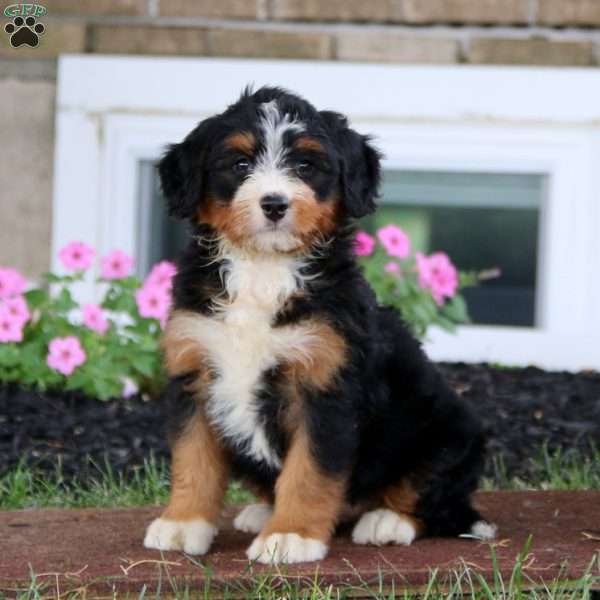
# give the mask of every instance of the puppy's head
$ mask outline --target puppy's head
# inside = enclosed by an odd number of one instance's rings
[[[223,113],[201,122],[181,143],[171,146],[159,164],[163,192],[167,199],[171,214],[210,226],[232,245],[260,252],[293,252],[306,250],[319,240],[326,239],[348,220],[361,217],[373,211],[380,178],[379,154],[369,143],[368,139],[349,128],[347,120],[338,113],[317,110],[303,99],[277,88],[263,88],[253,93],[247,92]]]

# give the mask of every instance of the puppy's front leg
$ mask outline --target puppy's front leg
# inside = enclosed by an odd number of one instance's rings
[[[249,559],[264,563],[289,563],[313,561],[323,559],[327,553],[329,541],[342,505],[345,491],[346,478],[342,476],[334,476],[325,474],[313,458],[307,432],[302,428],[296,432],[275,489],[275,506],[273,515],[250,547],[247,553]]]
[[[183,429],[177,436],[172,445],[172,469],[171,494],[169,503],[163,514],[148,527],[144,543],[145,547],[163,550],[182,550],[190,554],[203,554],[207,552],[217,531],[217,524],[228,482],[228,466],[225,454],[208,423],[201,407],[196,407]]]

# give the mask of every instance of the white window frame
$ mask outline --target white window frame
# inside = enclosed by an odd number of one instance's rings
[[[59,59],[53,217],[53,267],[58,270],[57,249],[74,238],[93,244],[101,254],[118,247],[133,254],[136,248],[137,180],[139,161],[158,157],[167,143],[180,140],[199,120],[226,107],[247,83],[280,85],[298,91],[320,107],[347,113],[356,129],[373,135],[386,156],[383,166],[396,169],[544,174],[549,182],[542,212],[535,328],[476,326],[460,327],[456,336],[432,329],[425,347],[435,360],[491,361],[510,365],[536,364],[545,368],[600,368],[600,278],[598,274],[600,251],[600,78],[594,70],[478,67],[427,67],[317,62],[85,56],[72,55]],[[91,298],[99,292],[91,275],[78,291],[81,298]]]

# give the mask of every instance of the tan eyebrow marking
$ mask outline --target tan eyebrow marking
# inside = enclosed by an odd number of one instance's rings
[[[317,139],[305,136],[302,136],[295,140],[293,144],[293,148],[299,150],[313,151],[318,152],[324,154],[326,153],[324,146]]]
[[[256,147],[256,138],[250,131],[241,131],[230,135],[225,139],[224,144],[226,148],[238,151],[248,155],[252,155]]]

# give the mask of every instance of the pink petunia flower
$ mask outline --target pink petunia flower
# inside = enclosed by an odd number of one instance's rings
[[[61,249],[59,252],[59,258],[65,268],[70,271],[80,271],[87,270],[91,265],[96,254],[95,250],[90,246],[80,241],[72,241]]]
[[[428,257],[421,252],[416,252],[415,256],[416,262],[416,266],[418,275],[419,285],[422,289],[426,289],[430,287],[431,276],[429,261]]]
[[[88,328],[100,334],[104,334],[109,328],[109,321],[105,318],[103,310],[99,305],[90,303],[83,306],[83,322]]]
[[[145,281],[145,285],[163,287],[170,289],[172,289],[173,279],[177,271],[175,264],[169,261],[161,261],[152,268]]]
[[[19,342],[23,341],[23,332],[24,322],[12,315],[10,313],[5,306],[0,306],[0,343]]]
[[[75,369],[85,363],[87,356],[77,337],[73,336],[57,337],[50,341],[49,346],[49,352],[47,356],[47,365],[66,376],[72,375]]]
[[[442,252],[434,253],[428,257],[418,252],[416,255],[416,261],[419,280],[419,285],[424,289],[429,289],[434,299],[438,305],[442,305],[446,298],[452,298],[455,294],[458,288],[459,283],[458,272],[446,254]]]
[[[139,313],[142,317],[159,319],[163,328],[166,323],[171,305],[171,296],[168,290],[164,287],[153,285],[145,285],[136,292],[136,301]]]
[[[399,264],[398,266],[398,263],[390,261],[384,265],[384,270],[388,273],[389,273],[393,275],[400,275],[401,273],[401,269]]]
[[[374,249],[375,243],[375,239],[364,231],[359,231],[356,235],[354,242],[355,252],[358,256],[368,256],[372,254]]]
[[[31,318],[31,314],[24,296],[13,296],[15,297],[4,299],[0,304],[0,306],[18,323],[22,326]]]
[[[0,267],[0,298],[8,298],[22,294],[26,286],[26,280],[16,269],[9,267]]]
[[[409,238],[403,230],[394,224],[390,224],[380,228],[377,232],[377,236],[384,247],[388,255],[400,258],[405,258],[409,256],[411,251],[411,243]]]
[[[122,251],[120,250],[114,250],[106,256],[101,259],[101,277],[108,280],[121,279],[127,277],[131,274],[134,264],[134,259]]]

